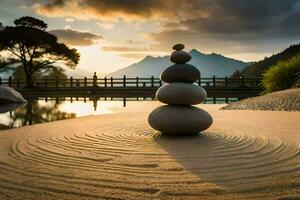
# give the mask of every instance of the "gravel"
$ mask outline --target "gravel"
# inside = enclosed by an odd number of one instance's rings
[[[231,103],[220,109],[225,110],[259,110],[280,111],[300,111],[300,88],[295,88],[297,89],[291,89],[275,92],[261,96],[252,98],[244,99],[240,101]]]

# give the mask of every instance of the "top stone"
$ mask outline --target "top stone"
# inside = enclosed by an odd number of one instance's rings
[[[179,44],[175,44],[172,48],[172,49],[177,51],[180,50],[184,49],[185,45],[184,47],[184,44],[178,43]]]

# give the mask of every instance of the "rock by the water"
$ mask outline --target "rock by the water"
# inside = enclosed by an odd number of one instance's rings
[[[197,68],[192,65],[188,64],[175,64],[169,67],[161,73],[160,77],[162,81],[169,83],[176,82],[181,82],[192,83],[196,81],[200,78],[200,72]]]
[[[190,54],[184,51],[174,51],[171,55],[170,59],[171,61],[172,62],[178,64],[183,64],[190,61],[192,57],[191,56]]]
[[[14,110],[18,108],[21,108],[26,106],[26,103],[8,103],[7,105],[7,103],[3,105],[0,103],[0,113],[4,113]]]
[[[4,86],[0,86],[0,102],[9,103],[25,103],[27,102],[19,92],[18,92],[14,89],[10,87]]]
[[[164,85],[157,90],[156,95],[157,100],[158,100],[164,103],[174,105],[174,104],[189,105],[193,105],[201,103],[206,97],[207,95],[206,91],[201,87],[193,84],[177,82],[172,83]]]
[[[185,45],[184,47],[184,44],[179,43],[175,45],[171,48],[174,50],[180,50],[184,49]]]
[[[212,124],[213,120],[211,116],[206,111],[196,107],[192,106],[182,106],[164,105],[166,106],[161,106],[157,108],[150,114],[148,118],[148,122],[150,126],[159,131],[166,134],[180,135],[184,135],[195,134],[208,128]]]

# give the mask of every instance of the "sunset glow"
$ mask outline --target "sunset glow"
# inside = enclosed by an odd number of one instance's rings
[[[250,4],[242,1],[189,1],[185,0],[165,1],[155,0],[143,1],[75,0],[35,0],[17,1],[4,0],[0,1],[0,12],[1,22],[5,25],[11,25],[16,17],[29,15],[43,20],[49,25],[48,30],[58,36],[59,40],[77,49],[82,56],[78,67],[91,73],[95,71],[101,74],[106,74],[139,61],[148,55],[155,56],[167,55],[172,45],[177,42],[184,42],[189,49],[196,49],[203,53],[216,53],[243,61],[256,61],[282,50],[291,44],[299,41],[299,24],[296,19],[299,14],[300,5],[298,1],[255,1]],[[277,20],[273,20],[275,16]]]

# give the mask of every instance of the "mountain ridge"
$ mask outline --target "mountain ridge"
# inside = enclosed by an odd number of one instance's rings
[[[280,61],[286,61],[291,58],[297,54],[300,54],[300,43],[292,45],[280,52],[272,55],[272,56],[264,58],[264,59],[254,63],[253,64],[248,66],[241,71],[242,75],[246,77],[261,77],[264,72],[264,71],[268,69],[273,65]]]
[[[195,49],[193,49],[188,52],[192,55],[192,60],[188,63],[193,65],[199,69],[203,77],[211,77],[214,75],[217,77],[222,77],[229,76],[237,70],[241,70],[253,63],[249,63],[234,59],[226,57],[222,55],[214,53],[209,54],[205,54]],[[147,55],[140,61],[111,73],[107,74],[107,76],[116,77],[123,77],[124,75],[130,77],[137,77],[135,76],[144,77],[152,77],[150,76],[158,77],[162,71],[168,67],[173,64],[169,59],[171,57],[167,55],[165,56],[152,57],[154,56]]]

